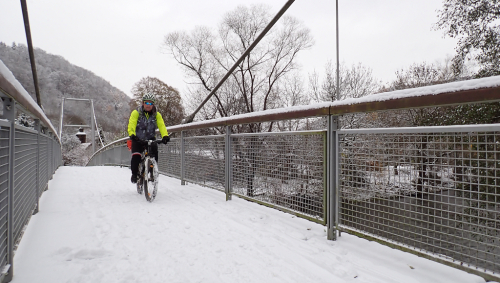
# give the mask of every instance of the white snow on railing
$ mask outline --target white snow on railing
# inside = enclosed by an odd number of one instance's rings
[[[293,112],[319,109],[336,106],[362,104],[360,103],[378,102],[404,98],[424,96],[427,95],[436,95],[446,93],[471,90],[489,88],[500,87],[500,76],[494,76],[492,77],[482,78],[448,83],[394,91],[374,94],[358,98],[350,98],[340,101],[315,103],[308,105],[295,106],[284,108],[273,109],[262,111],[243,114],[209,120],[190,123],[189,125],[197,126],[209,123],[226,122],[236,119],[256,117],[265,115],[278,114]],[[177,125],[175,126],[168,127],[168,130],[173,130],[187,125]]]
[[[18,100],[22,106],[30,111],[40,119],[51,129],[53,133],[57,136],[57,132],[52,124],[43,111],[19,82],[12,73],[0,59],[0,78],[4,78],[18,93],[9,93],[9,95],[12,95],[14,99]]]

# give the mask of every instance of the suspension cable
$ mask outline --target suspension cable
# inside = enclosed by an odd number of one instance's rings
[[[33,77],[36,96],[37,103],[43,111],[41,101],[37,74],[35,62],[35,58],[34,54],[32,41],[30,28],[28,12],[27,7],[26,0],[21,0],[22,11],[23,15],[25,30],[26,35],[31,66]]]

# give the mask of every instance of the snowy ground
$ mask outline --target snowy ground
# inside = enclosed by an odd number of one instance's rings
[[[226,203],[224,193],[194,185],[181,186],[179,180],[161,176],[157,199],[149,204],[129,181],[129,169],[114,167],[60,167],[40,200],[40,212],[31,219],[14,259],[14,283],[53,282],[148,282],[294,282],[427,282],[485,282],[480,277],[343,233],[338,241],[326,241],[325,227],[236,197]]]

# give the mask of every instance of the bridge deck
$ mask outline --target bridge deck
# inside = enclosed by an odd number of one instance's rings
[[[31,219],[14,258],[14,283],[29,282],[385,282],[484,282],[483,278],[346,234],[335,242],[326,240],[325,227],[263,206],[236,198],[226,203],[224,193],[191,184],[182,187],[179,180],[161,176],[158,197],[153,203],[147,203],[143,195],[138,195],[130,181],[130,169],[114,167],[60,167],[40,201],[40,212]]]

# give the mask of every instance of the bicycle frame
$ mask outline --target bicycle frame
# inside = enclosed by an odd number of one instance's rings
[[[162,142],[161,138],[160,140],[148,140],[143,142],[147,142],[147,147],[141,154],[141,162],[147,157],[151,158],[151,155],[150,157],[149,152],[151,152],[151,148],[154,143],[158,144]]]

